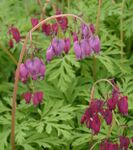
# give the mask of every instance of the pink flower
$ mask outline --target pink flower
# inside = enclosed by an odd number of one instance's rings
[[[54,50],[51,44],[50,46],[47,50],[46,54],[46,58],[47,62],[50,62],[55,55]]]
[[[35,92],[33,95],[33,100],[32,98],[34,106],[38,106],[37,105],[42,102],[43,98],[43,92]]]
[[[101,124],[98,114],[94,114],[93,117],[91,117],[89,121],[88,120],[87,125],[89,123],[88,127],[89,125],[89,129],[90,127],[94,133],[94,134],[98,134],[99,133]]]
[[[63,50],[64,50],[65,44],[64,40],[55,38],[53,38],[52,42],[51,46],[52,45],[55,55],[59,56],[59,54],[60,56]]]
[[[33,27],[37,25],[39,22],[37,18],[31,18],[31,23]]]
[[[130,141],[128,137],[120,136],[120,148],[126,150],[128,150],[128,147],[130,143]]]
[[[128,115],[128,97],[127,96],[123,96],[118,102],[118,109],[120,113],[124,115]]]
[[[23,98],[25,99],[26,103],[30,103],[32,95],[30,92],[27,92],[23,94]]]
[[[50,24],[48,24],[44,23],[42,26],[42,30],[47,36],[50,35],[51,35],[52,31],[51,33],[52,29]]]
[[[19,42],[21,38],[19,30],[15,27],[11,27],[9,30],[9,34],[12,34],[14,40],[18,43]]]
[[[24,84],[28,79],[28,70],[24,64],[22,63],[20,66],[20,70],[19,71],[20,75],[20,79]]]
[[[103,116],[108,126],[109,125],[112,123],[113,116],[112,113],[113,112],[108,109],[106,109],[101,112],[101,113]]]
[[[89,43],[91,48],[95,53],[99,53],[100,51],[100,40],[98,36],[91,36],[89,39]]]
[[[67,38],[64,40],[65,44],[64,50],[66,54],[69,52],[71,43],[70,42],[70,38]]]

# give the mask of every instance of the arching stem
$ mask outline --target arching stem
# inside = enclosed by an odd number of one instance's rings
[[[94,98],[94,96],[95,86],[99,83],[105,81],[103,82],[108,82],[114,89],[119,90],[115,87],[116,86],[112,84],[110,80],[106,79],[99,79],[101,80],[97,80],[93,85],[91,90],[90,99],[90,104],[91,102]]]
[[[17,66],[17,67],[15,75],[15,79],[13,93],[12,108],[12,115],[11,130],[11,140],[12,150],[15,150],[15,121],[16,105],[17,92],[18,88],[19,74],[19,72],[20,66],[22,62],[26,49],[26,45],[28,41],[29,37],[30,39],[31,44],[32,42],[32,32],[33,32],[37,29],[44,23],[50,20],[65,16],[74,17],[78,19],[80,21],[85,24],[88,24],[79,17],[73,14],[62,14],[60,15],[56,15],[46,18],[48,19],[43,20],[30,30],[30,31],[27,35],[24,42],[20,55],[19,60]]]
[[[98,0],[98,9],[96,23],[96,36],[98,34],[99,30],[99,23],[100,19],[101,11],[102,0]],[[96,81],[96,58],[94,54],[93,61],[93,80]]]

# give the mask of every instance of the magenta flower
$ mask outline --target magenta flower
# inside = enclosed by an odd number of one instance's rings
[[[82,24],[81,27],[82,32],[83,36],[83,38],[89,39],[88,38],[90,37],[90,33],[89,28],[86,24]]]
[[[43,92],[35,92],[33,95],[33,100],[32,98],[34,106],[38,106],[37,105],[42,102],[43,98]]]
[[[19,71],[20,75],[20,79],[24,84],[28,79],[28,70],[24,64],[22,63],[20,66],[20,70]]]
[[[8,32],[10,34],[12,34],[13,39],[18,43],[19,42],[21,38],[19,30],[15,27],[11,27]]]
[[[74,32],[72,33],[73,37],[73,42],[78,41],[78,37],[76,32]]]
[[[74,44],[74,51],[77,59],[80,59],[78,60],[82,59],[83,55],[82,57],[82,53],[79,41],[75,41]]]
[[[107,100],[107,105],[109,109],[110,111],[111,109],[111,111],[115,109],[116,105],[118,100],[114,97],[113,99],[113,97]]]
[[[29,59],[26,60],[25,65],[27,69],[29,74],[32,78],[33,80],[37,80],[40,76],[41,79],[43,79],[46,71],[46,68],[43,62],[43,61],[36,57],[31,60]]]
[[[55,55],[54,50],[51,44],[50,46],[47,50],[46,54],[46,58],[47,62],[50,62]]]
[[[107,125],[110,125],[112,122],[113,117],[112,113],[113,112],[108,109],[106,109],[102,111],[101,114],[102,114],[104,119],[105,119]]]
[[[91,119],[87,122],[87,126],[92,129],[92,130],[94,134],[98,134],[99,133],[101,124],[98,114],[94,114],[92,118],[89,118]],[[89,123],[89,124],[88,125],[88,123]]]
[[[54,34],[57,34],[58,30],[58,24],[57,23],[53,23],[52,26],[52,30]]]
[[[10,39],[8,43],[9,47],[12,48],[14,47],[14,44],[12,39]]]
[[[124,115],[128,115],[128,97],[127,96],[123,96],[118,102],[118,109],[120,113]]]
[[[92,51],[89,44],[88,40],[84,39],[82,39],[81,42],[81,47],[82,51],[85,56],[85,57],[90,56],[90,55],[92,52]],[[84,58],[84,57],[83,56],[83,58]]]
[[[50,35],[51,35],[52,31],[51,33],[52,28],[50,24],[48,24],[44,23],[42,26],[42,30],[47,36]]]
[[[130,141],[128,137],[120,136],[120,148],[123,150],[128,150],[128,147],[130,143]]]
[[[37,18],[31,18],[31,21],[32,27],[35,27],[39,22]]]
[[[98,36],[91,36],[89,39],[89,43],[91,48],[95,53],[99,53],[100,51],[100,40]]]
[[[66,31],[67,27],[68,29],[68,18],[64,16],[65,17],[61,17],[57,18],[57,20],[63,32]]]
[[[95,28],[93,24],[90,24],[89,26],[90,30],[94,35],[95,32]]]
[[[91,110],[92,108],[93,113],[97,113],[102,111],[104,103],[102,100],[101,100],[95,99],[97,100],[92,100],[92,101],[90,105]]]
[[[51,46],[52,45],[55,55],[59,56],[59,54],[60,56],[63,50],[64,50],[65,44],[64,40],[55,38],[53,38],[52,42]]]
[[[118,150],[118,144],[117,143],[115,144],[112,143],[107,141],[106,139],[105,141],[100,144],[100,146],[99,150]]]
[[[23,98],[25,99],[26,103],[30,103],[32,96],[33,95],[29,92],[27,92],[23,94]]]
[[[69,52],[71,43],[70,42],[70,38],[67,38],[64,40],[65,44],[64,50],[66,54]]]

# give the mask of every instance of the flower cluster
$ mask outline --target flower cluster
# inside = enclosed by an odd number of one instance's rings
[[[27,59],[24,64],[23,62],[20,66],[19,74],[20,76],[20,80],[24,83],[26,83],[30,77],[33,80],[37,80],[39,77],[39,79],[43,79],[45,75],[46,69],[45,65],[42,60],[43,59],[39,59],[40,58],[36,57],[32,59]],[[36,106],[40,103],[42,102],[43,98],[43,92],[39,91],[34,92],[34,91],[32,92],[27,92],[23,94],[23,98],[25,99],[26,103],[30,103],[31,99],[32,99],[33,104]]]
[[[43,98],[43,92],[39,91],[36,91],[38,92],[34,92],[33,95],[31,92],[27,92],[23,94],[23,98],[25,99],[26,103],[30,103],[31,102],[31,98],[34,105],[35,106],[36,106],[40,103],[42,102]]]
[[[12,26],[12,27],[9,28],[8,34],[13,36],[12,37],[12,39],[11,37],[8,43],[9,47],[12,48],[14,47],[14,41],[12,40],[15,40],[17,44],[18,43],[19,43],[21,39],[20,33],[18,29],[17,28]]]
[[[43,79],[46,71],[46,69],[45,65],[42,60],[36,57],[32,59],[27,59],[24,64],[23,62],[20,66],[20,79],[24,84],[30,77],[34,80],[37,80],[38,78]]]
[[[103,141],[100,145],[99,150],[120,150],[118,149],[124,150],[128,150],[128,148],[130,143],[130,139],[129,138],[124,136],[120,136],[119,139],[120,144],[116,143],[115,144],[111,142],[110,143],[107,139]]]
[[[70,39],[69,38],[65,38],[63,41],[63,39],[53,38],[52,42],[51,43],[51,44],[47,50],[46,54],[46,58],[47,62],[51,61],[54,56],[60,56],[61,55],[63,51],[67,54],[69,52],[71,43],[70,44]]]
[[[79,41],[78,38],[78,37],[75,32],[73,35],[74,45],[74,49],[77,59],[84,59],[84,58],[89,56],[93,53],[94,53],[98,54],[100,51],[100,41],[99,37],[94,35],[95,31],[95,29],[93,25],[94,24],[90,24],[90,26],[85,25],[87,24],[82,24],[81,27],[81,36]]]
[[[56,22],[54,23],[49,24],[51,23],[44,23],[42,26],[42,32],[47,36],[51,35],[55,35],[59,32],[58,31],[60,27],[62,31],[65,32],[67,30],[68,26],[68,18],[64,16],[65,17],[60,17],[56,18]],[[36,26],[39,22],[40,21],[36,18],[31,18],[31,21],[32,27]],[[59,11],[58,9],[56,12],[56,15],[60,15],[61,13],[60,9]]]
[[[112,109],[113,111],[116,107],[117,104],[119,112],[123,115],[127,115],[128,113],[128,97],[126,96],[122,96],[120,92],[118,87],[116,85],[115,88],[113,90],[111,98],[107,100],[107,102],[102,101],[104,100],[99,100],[97,99],[91,100],[89,107],[85,110],[85,112],[82,117],[81,119],[81,123],[82,125],[85,121],[87,127],[91,129],[93,129],[92,130],[94,134],[98,134],[100,131],[101,123],[100,118],[102,117],[105,121],[107,125],[111,125],[113,116]]]

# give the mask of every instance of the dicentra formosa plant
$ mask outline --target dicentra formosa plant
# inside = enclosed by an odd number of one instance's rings
[[[91,129],[93,134],[95,135],[99,133],[101,128],[102,122],[102,120],[105,120],[106,124],[111,126],[110,130],[113,130],[112,129],[113,125],[113,118],[115,114],[114,115],[114,111],[118,106],[118,110],[121,115],[126,116],[128,115],[128,97],[121,94],[120,90],[113,80],[102,79],[95,82],[93,88],[92,86],[90,101],[88,108],[87,108],[82,116],[81,120],[81,124],[85,123],[87,128]],[[118,150],[119,148],[121,149],[128,150],[128,145],[129,147],[130,142],[129,138],[124,136],[120,136],[120,145],[117,144],[119,143],[112,143],[109,139],[108,140],[109,136],[108,134],[106,139],[100,144],[99,150]],[[95,85],[101,81],[105,81],[107,82],[113,87],[111,97],[107,97],[107,99],[106,101],[94,98],[94,93]],[[111,131],[109,133],[110,135]]]
[[[30,54],[30,60],[29,58],[27,59],[22,63],[23,58],[26,50],[27,50],[27,46],[26,45],[28,41],[29,38],[30,40],[31,48],[33,47],[32,38],[32,32],[42,26],[42,32],[47,36],[51,36],[52,39],[50,44],[46,52],[46,62],[50,62],[54,57],[61,57],[65,55],[66,54],[68,54],[72,46],[74,48],[74,52],[76,56],[77,60],[81,60],[92,55],[94,53],[99,54],[100,50],[100,41],[98,36],[96,35],[94,25],[92,24],[88,24],[85,22],[79,17],[75,15],[71,14],[63,14],[62,15],[60,11],[57,11],[55,15],[48,18],[40,22],[35,18],[32,18],[31,21],[33,27],[27,35],[24,41],[24,42],[18,63],[15,76],[14,90],[13,94],[12,115],[12,129],[11,134],[12,150],[16,149],[15,148],[15,136],[14,132],[15,128],[15,121],[16,101],[16,97],[18,86],[18,81],[21,80],[23,84],[28,84],[28,82],[32,82],[32,80],[40,80],[44,79],[45,74],[46,70],[45,64],[42,58],[35,56],[36,53],[32,52],[31,53],[27,52],[27,54]],[[36,107],[39,103],[43,102],[43,92],[32,88],[31,87],[32,91],[28,91],[24,93],[23,94],[24,100],[25,98],[26,103],[30,103],[31,99],[33,103]],[[16,43],[20,41],[21,37],[19,31],[16,27],[11,27],[11,29],[9,29],[9,34],[11,34],[12,38],[10,42],[9,40],[9,45],[11,49],[13,46],[13,39],[14,41],[15,39]],[[69,30],[71,29],[68,24],[68,17],[73,17],[75,22],[75,20],[79,20],[81,22],[80,27],[79,27],[77,32]],[[49,21],[51,20],[55,20],[55,23],[51,24],[45,22]],[[70,32],[71,37],[66,37],[65,34],[66,32]],[[40,29],[36,31],[40,32]],[[60,33],[62,33],[61,37]]]

